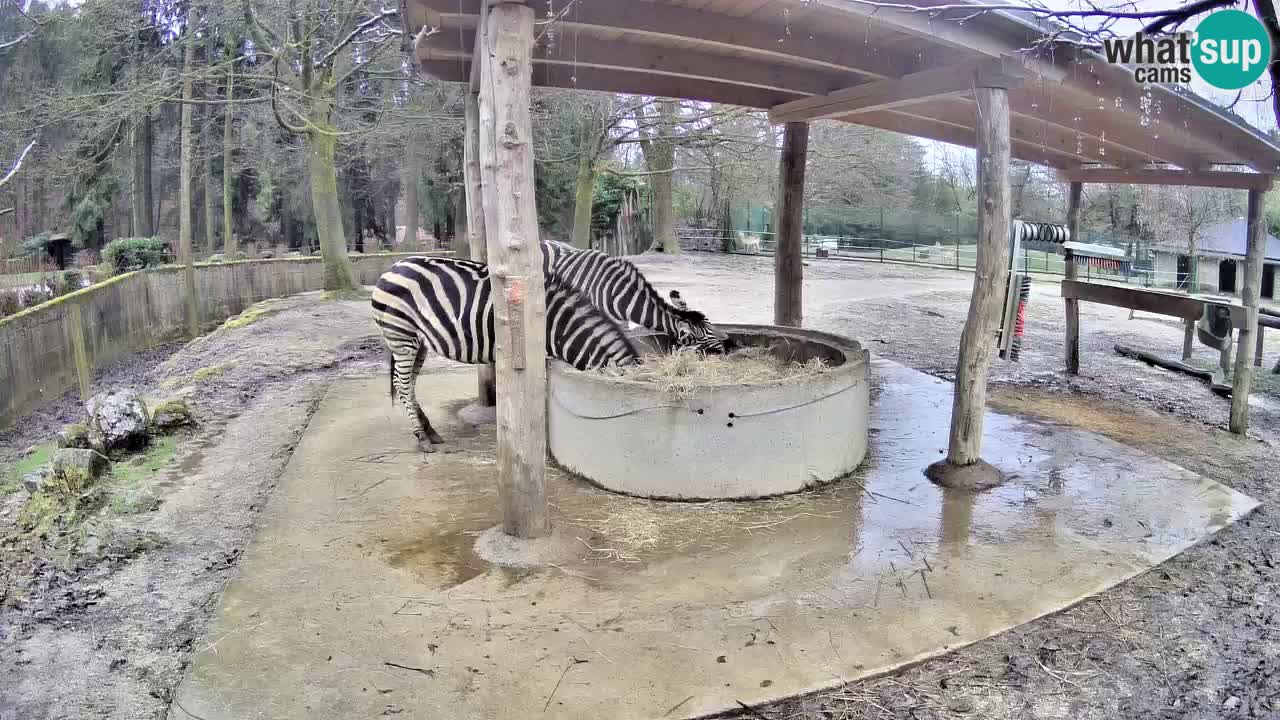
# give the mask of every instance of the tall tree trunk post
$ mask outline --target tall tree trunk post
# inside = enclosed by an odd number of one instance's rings
[[[1066,373],[1078,376],[1080,368],[1079,325],[1079,302],[1075,299],[1065,299],[1066,347]],[[1077,241],[1079,237],[1080,216],[1082,203],[1083,182],[1070,182],[1067,214],[1067,227],[1070,240]],[[1064,270],[1066,279],[1075,280],[1078,274],[1072,251],[1064,250]]]
[[[589,249],[591,245],[591,226],[594,195],[594,183],[596,175],[596,164],[600,139],[597,131],[594,112],[585,112],[579,125],[578,162],[575,193],[574,222],[570,244],[579,249]]]
[[[233,172],[232,167],[234,135],[234,56],[229,63],[226,92],[226,103],[224,111],[224,126],[222,156],[223,206],[223,254],[228,261],[236,259],[237,245],[233,227]]]
[[[488,249],[481,175],[479,125],[479,100],[477,94],[469,91],[465,100],[464,175],[468,238],[471,260],[488,263]],[[478,373],[478,402],[483,408],[496,406],[495,368],[492,363],[480,366]]]
[[[419,181],[421,170],[419,163],[420,153],[417,140],[411,137],[405,150],[405,160],[401,170],[401,181],[403,189],[405,204],[405,230],[403,251],[407,248],[417,249],[417,241],[420,215],[419,200]]]
[[[182,96],[184,102],[181,109],[180,140],[179,257],[179,261],[184,267],[186,319],[188,336],[195,338],[199,333],[199,323],[193,253],[192,202],[192,176],[194,156],[194,139],[192,135],[192,118],[194,105],[190,101],[193,95],[192,67],[195,44],[194,12],[189,10],[187,16],[187,37],[184,50]]]
[[[154,199],[152,162],[154,151],[154,137],[152,120],[149,110],[143,117],[142,126],[142,180],[145,227],[140,231],[140,236],[149,237],[157,234],[159,219],[159,211]]]
[[[213,160],[215,152],[213,128],[213,124],[216,108],[210,106],[206,115],[201,135],[203,149],[205,156],[203,166],[203,200],[205,243],[206,251],[210,254],[216,252],[216,229],[217,223],[214,202],[216,192],[214,180],[214,165]]]
[[[1250,190],[1248,196],[1247,234],[1248,246],[1241,297],[1245,312],[1245,321],[1238,334],[1238,345],[1235,362],[1229,427],[1232,433],[1244,435],[1248,428],[1248,400],[1251,386],[1253,361],[1255,350],[1254,337],[1260,330],[1258,326],[1261,283],[1267,234],[1263,217],[1264,193],[1259,190]]]
[[[940,485],[966,489],[980,489],[998,484],[1003,478],[998,470],[981,459],[981,450],[987,378],[1007,282],[1010,229],[1010,120],[1007,87],[992,87],[979,84],[976,88],[978,239],[973,292],[960,346],[947,458],[928,467],[927,475]]]
[[[142,120],[138,118],[135,122],[131,135],[131,167],[130,190],[131,222],[131,235],[138,237],[146,237],[150,235],[150,213],[145,203],[144,160],[143,125]]]
[[[314,215],[324,270],[324,289],[329,292],[344,293],[356,292],[359,288],[348,254],[343,227],[342,209],[337,187],[336,156],[337,132],[328,122],[334,101],[334,88],[331,79],[318,79],[311,91],[314,95],[311,122],[316,127],[308,132],[310,184]]]
[[[657,105],[659,116],[656,131],[652,137],[642,142],[641,146],[650,175],[653,209],[653,228],[655,245],[661,246],[666,253],[679,254],[681,250],[675,227],[673,199],[673,177],[675,150],[673,135],[675,131],[677,106],[674,100],[658,100]]]
[[[595,164],[584,148],[580,148],[575,190],[574,224],[572,232],[571,243],[575,248],[584,249],[591,249],[591,227],[594,193],[594,182],[596,173]]]
[[[479,111],[485,221],[495,313],[496,367],[500,390],[497,405],[498,481],[504,533],[522,539],[540,538],[551,533],[545,487],[546,425],[545,293],[536,213],[531,114],[531,75],[534,10],[522,4],[503,2],[489,8],[482,61]]]
[[[785,126],[782,150],[780,159],[775,260],[775,325],[800,327],[802,323],[803,267],[802,256],[804,192],[809,132],[808,122],[788,122]]]

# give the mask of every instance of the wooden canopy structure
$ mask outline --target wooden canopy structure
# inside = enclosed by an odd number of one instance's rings
[[[672,97],[767,109],[775,122],[838,119],[970,147],[975,145],[975,70],[1008,71],[1024,80],[1009,92],[1012,157],[1064,170],[1071,179],[1104,182],[1152,181],[1213,183],[1239,187],[1259,180],[1227,177],[1188,178],[1221,166],[1267,174],[1280,170],[1280,147],[1242,120],[1192,94],[1157,85],[1146,90],[1133,82],[1132,73],[1070,43],[1073,37],[1029,14],[954,9],[938,14],[893,9],[858,0],[586,0],[539,0],[532,80],[533,85]],[[439,29],[417,47],[423,71],[442,80],[469,81],[482,0],[408,0],[408,26]],[[1182,171],[1139,176],[1150,163]],[[913,6],[958,5],[952,0],[919,0]]]
[[[541,483],[542,419],[513,416],[502,395],[518,397],[522,412],[536,412],[542,346],[528,340],[542,337],[536,228],[531,227],[532,153],[528,145],[528,88],[538,86],[688,99],[763,109],[786,130],[782,149],[775,315],[780,325],[801,323],[800,217],[809,121],[832,118],[975,148],[978,156],[979,240],[974,292],[960,350],[947,466],[963,475],[979,467],[986,379],[1006,283],[1009,222],[1008,161],[1016,158],[1056,168],[1072,188],[1068,227],[1077,227],[1082,182],[1205,185],[1248,190],[1254,208],[1280,168],[1280,146],[1239,118],[1184,90],[1135,84],[1132,73],[1075,44],[1069,33],[1028,13],[987,10],[955,0],[918,0],[910,5],[857,0],[450,0],[402,0],[402,19],[425,75],[469,85],[466,181],[473,257],[488,260],[509,303],[498,308],[499,466],[505,508],[535,521],[506,521],[507,532],[527,537],[545,532],[545,505],[516,511],[513,496],[538,506]],[[1243,304],[1254,316],[1241,332],[1241,358],[1254,351],[1245,331],[1256,326],[1262,245],[1252,223]],[[1069,372],[1079,367],[1070,332],[1079,325],[1075,300],[1067,300]],[[513,366],[504,342],[525,347]]]

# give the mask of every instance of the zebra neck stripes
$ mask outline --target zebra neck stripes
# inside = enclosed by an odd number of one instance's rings
[[[616,321],[631,322],[646,328],[673,336],[680,343],[714,351],[723,351],[723,341],[702,313],[680,306],[671,306],[632,263],[592,250],[582,250],[556,241],[542,241],[543,267],[545,277],[554,277],[587,296],[590,301]]]

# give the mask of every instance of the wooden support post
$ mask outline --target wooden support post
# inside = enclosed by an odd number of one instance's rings
[[[1184,362],[1192,360],[1196,321],[1189,319],[1184,319],[1185,329],[1182,358]]]
[[[467,92],[465,99],[464,178],[470,259],[480,262],[488,263],[488,254],[482,192],[479,141],[479,106],[478,87]],[[478,371],[478,404],[483,407],[492,407],[496,404],[495,369],[493,364],[483,364]]]
[[[1079,301],[1075,299],[1065,299],[1066,344],[1065,353],[1066,373],[1074,375],[1078,374],[1080,369],[1079,346]],[[1071,241],[1078,241],[1083,184],[1079,182],[1071,182],[1069,186],[1069,197],[1067,215],[1067,227]],[[1071,249],[1064,251],[1064,270],[1066,279],[1074,281],[1077,277],[1077,270]]]
[[[495,311],[497,399],[497,457],[499,492],[505,534],[526,540],[551,533],[545,490],[546,431],[545,295],[536,211],[531,116],[531,73],[534,36],[534,9],[522,4],[502,2],[490,6],[486,20],[479,95],[480,158],[486,237]]]
[[[947,458],[929,467],[927,475],[937,483],[951,487],[979,489],[998,484],[1002,479],[998,470],[981,460],[981,451],[987,377],[1008,276],[1011,198],[1009,177],[1010,163],[1010,115],[1007,88],[978,86],[975,90],[977,119],[976,128],[978,223],[978,240],[973,291],[959,352]]]
[[[1248,245],[1241,299],[1245,312],[1244,324],[1237,329],[1239,334],[1232,388],[1232,397],[1229,427],[1232,433],[1244,434],[1248,427],[1248,404],[1254,355],[1254,334],[1259,332],[1258,324],[1261,283],[1266,241],[1266,231],[1263,219],[1264,191],[1259,189],[1249,190],[1247,224]]]
[[[803,229],[803,204],[809,129],[807,122],[787,122],[785,126],[779,173],[778,212],[775,258],[775,325],[800,327],[802,323],[803,272],[802,251]]]
[[[87,403],[91,396],[91,378],[92,374],[88,358],[85,334],[86,330],[84,322],[82,308],[80,302],[71,302],[68,307],[67,322],[69,323],[67,328],[71,341],[77,374],[77,382],[82,404]]]

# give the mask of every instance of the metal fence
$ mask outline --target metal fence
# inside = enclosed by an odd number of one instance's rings
[[[865,261],[887,263],[904,263],[957,270],[972,270],[976,264],[976,244],[954,241],[950,243],[918,244],[879,237],[858,237],[809,234],[803,236],[802,253],[805,257],[824,257],[839,261]],[[749,238],[759,238],[758,250],[752,250],[753,242],[739,243],[737,232],[728,236],[720,229],[700,227],[683,227],[678,232],[682,250],[697,252],[772,255],[776,246],[773,232],[744,233]],[[1158,272],[1153,268],[1132,267],[1127,271],[1079,264],[1078,277],[1084,280],[1104,280],[1150,287],[1176,287],[1178,278],[1175,272]],[[1065,261],[1062,255],[1023,248],[1017,269],[1025,273],[1065,276]]]

